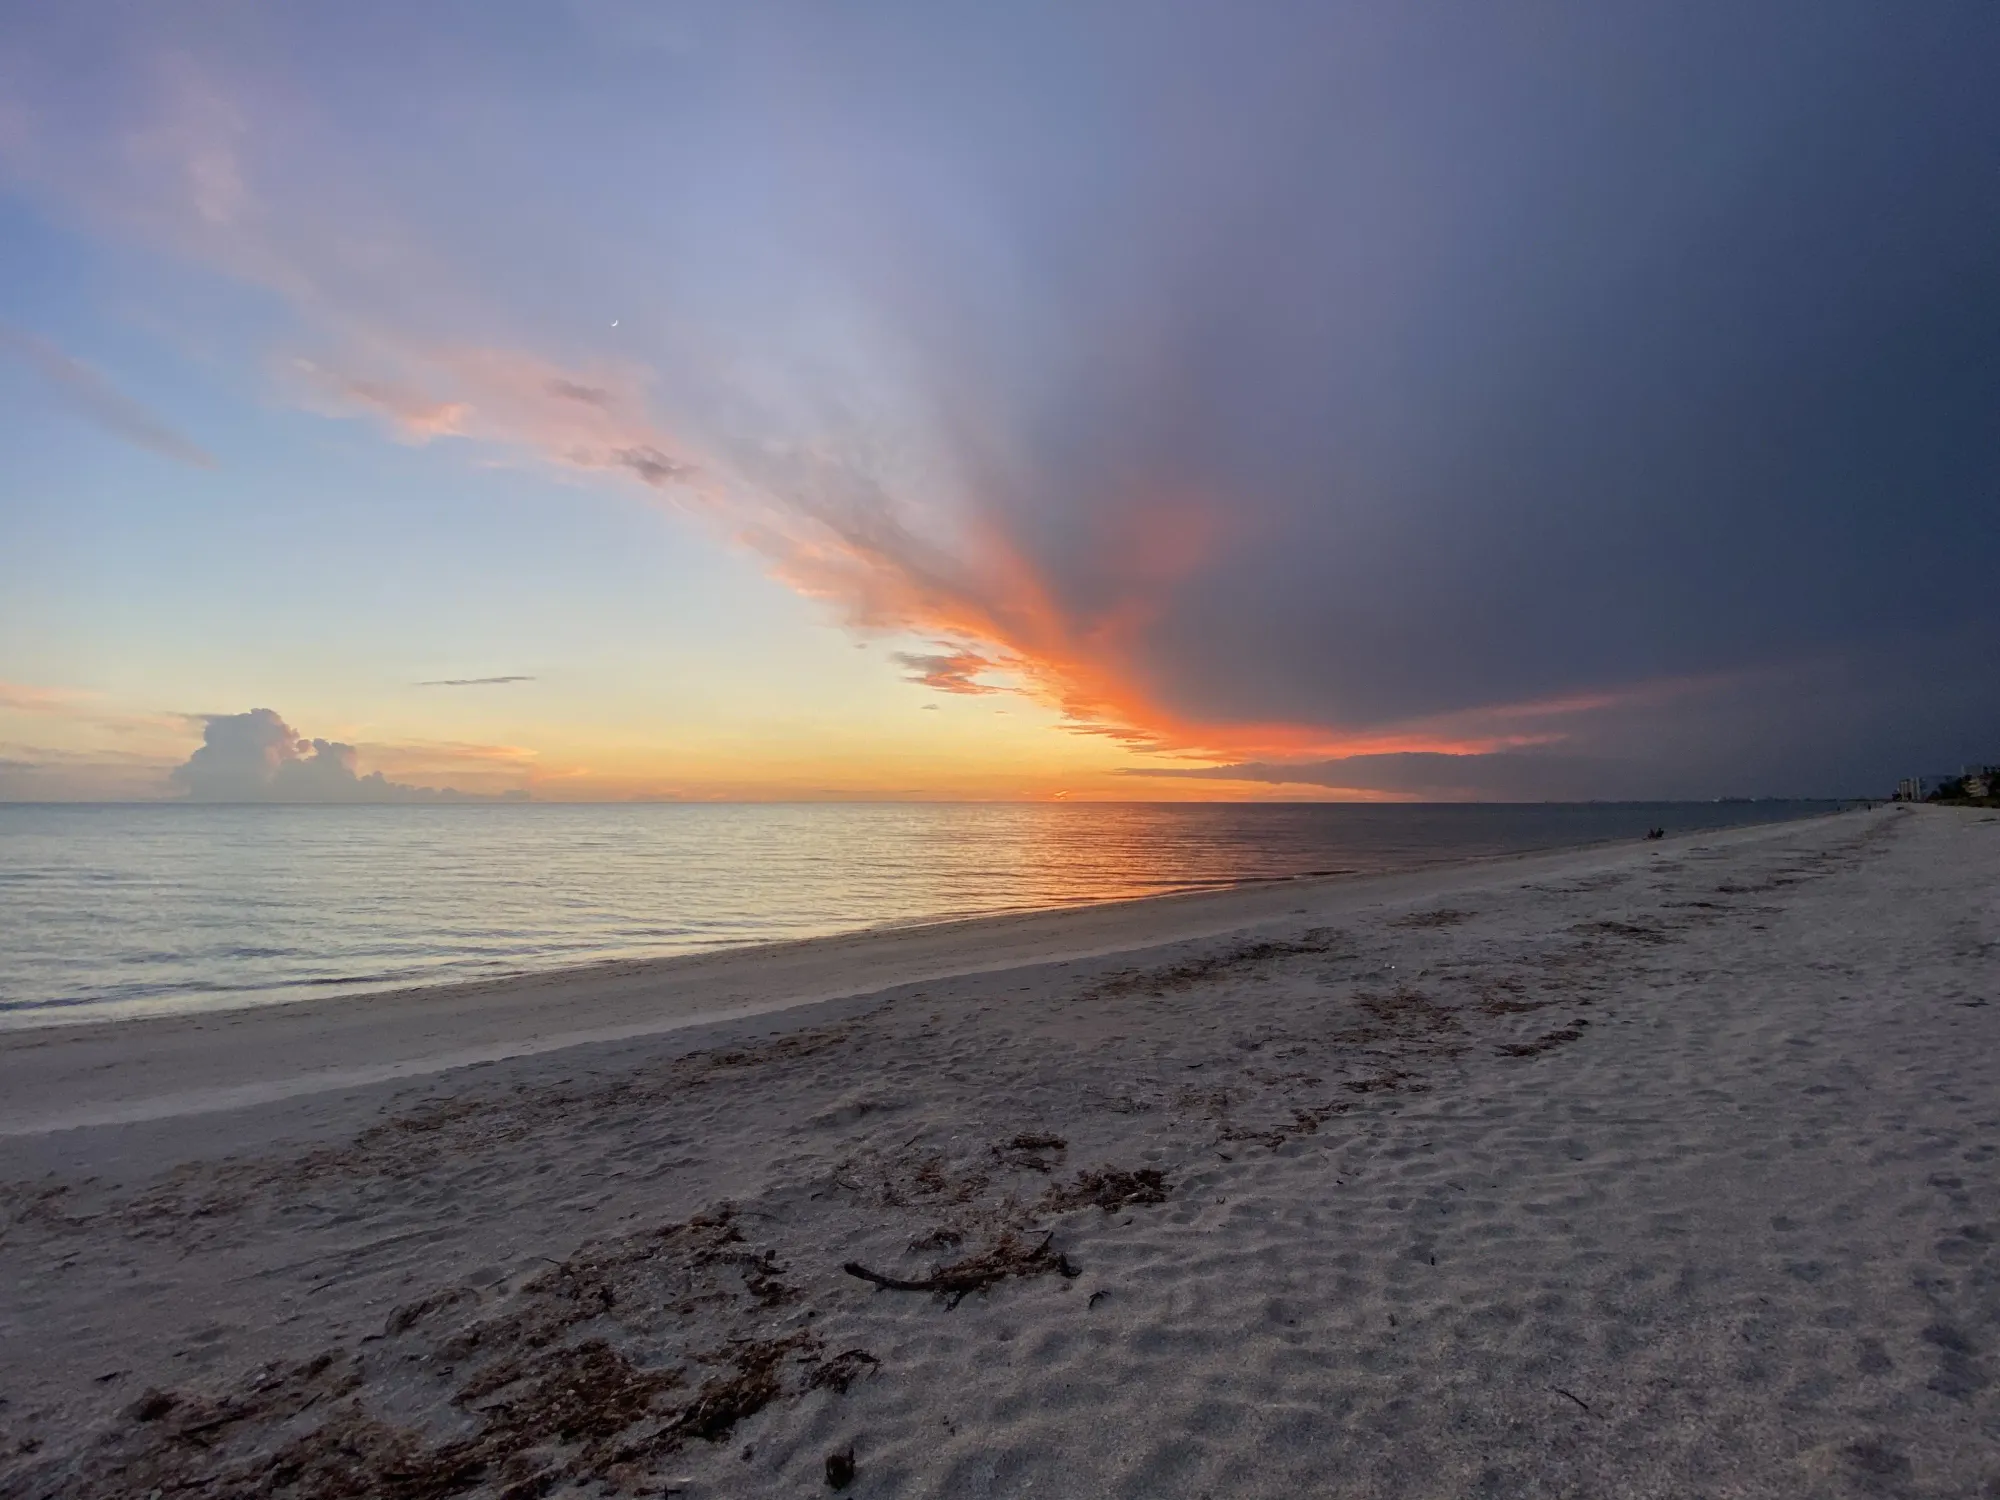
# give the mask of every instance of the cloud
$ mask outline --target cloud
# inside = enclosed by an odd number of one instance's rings
[[[1991,758],[2000,694],[1988,678],[1963,670],[1991,649],[1991,636],[1975,629],[1948,637],[1890,639],[1871,651],[1800,658],[1766,670],[1656,683],[1619,695],[1583,694],[1565,708],[1560,735],[1521,712],[1538,734],[1468,753],[1382,751],[1334,757],[1237,761],[1228,764],[1130,767],[1120,771],[1126,777],[1184,780],[1227,788],[1253,785],[1432,800],[1648,800],[1770,795],[1801,797],[1884,795],[1901,776],[1941,774]]]
[[[646,415],[642,372],[610,366],[591,372],[573,371],[526,350],[432,345],[344,319],[336,330],[348,346],[342,355],[294,359],[282,372],[301,404],[334,416],[371,416],[383,422],[400,441],[420,445],[448,438],[526,449],[557,469],[634,478],[654,490],[694,489],[702,478],[700,464]]]
[[[1006,685],[1133,749],[1257,768],[1340,762],[1352,776],[1590,776],[1600,755],[1679,784],[1749,773],[1721,749],[1784,717],[1754,763],[1778,775],[1908,754],[1903,723],[1947,724],[1946,705],[1903,695],[1899,673],[1846,679],[1851,751],[1830,755],[1793,692],[1691,694],[1648,722],[1660,750],[1627,744],[1637,687],[1865,657],[1892,636],[1921,656],[2000,629],[1990,402],[2000,316],[1989,268],[2000,246],[1987,154],[2000,33],[1967,11],[1922,28],[1861,6],[1824,20],[1804,5],[1559,7],[1531,28],[1497,7],[1457,24],[1446,48],[1425,8],[1273,4],[1251,17],[1113,3],[1079,16],[895,4],[825,14],[778,4],[788,23],[733,21],[731,7],[673,9],[701,41],[699,77],[671,50],[630,69],[587,47],[565,61],[594,69],[588,132],[499,80],[528,65],[498,29],[381,54],[369,21],[329,21],[310,50],[219,32],[195,56],[173,27],[72,25],[63,46],[23,48],[5,150],[45,194],[277,297],[292,313],[288,391],[313,409],[380,422],[400,440],[500,447],[565,475],[629,483],[745,550],[858,630],[934,642],[901,666],[947,692]],[[393,133],[370,128],[382,89],[401,82],[412,106]],[[1924,689],[1992,707],[1994,690],[1965,673]],[[589,37],[658,10],[599,0]],[[453,111],[464,98],[496,101],[473,131]]]
[[[0,709],[15,712],[70,717],[89,712],[88,706],[95,695],[80,690],[51,688],[0,681]]]
[[[1053,600],[1042,566],[1018,547],[987,497],[971,496],[957,521],[904,492],[904,482],[876,465],[886,434],[852,429],[843,410],[851,393],[725,377],[702,362],[676,369],[600,359],[582,363],[521,347],[456,340],[427,331],[438,307],[462,301],[461,276],[386,213],[358,172],[301,129],[298,117],[253,67],[177,52],[164,64],[138,51],[117,109],[138,152],[101,150],[104,130],[81,118],[53,159],[29,162],[27,175],[77,200],[100,219],[280,295],[325,349],[284,363],[280,377],[299,404],[333,415],[374,417],[405,443],[457,440],[516,448],[568,472],[630,478],[765,559],[776,577],[829,604],[862,632],[927,634],[963,651],[1007,659],[1015,688],[1059,707],[1080,727],[1128,728],[1136,741],[1184,744],[1203,736],[1133,690],[1116,658],[1143,601],[1124,598],[1080,616]],[[700,438],[668,430],[653,414],[662,393],[684,409]],[[1157,548],[1139,547],[1149,564],[1120,587],[1135,595],[1158,578]],[[299,159],[311,156],[313,192],[300,194]],[[747,371],[758,361],[714,351]]]
[[[56,688],[0,681],[0,714],[18,714],[49,720],[63,726],[77,726],[105,734],[121,736],[183,736],[188,726],[187,715],[123,711],[105,708],[102,693],[74,688]]]
[[[1420,752],[1356,756],[1302,763],[1245,763],[1197,767],[1135,767],[1121,769],[1122,776],[1321,789],[1361,797],[1386,795],[1427,800],[1543,801],[1591,797],[1642,797],[1658,790],[1629,775],[1617,775],[1624,768],[1576,756],[1514,752],[1469,755]]]
[[[465,401],[432,400],[390,381],[345,376],[305,359],[295,360],[295,369],[319,399],[308,398],[307,403],[337,416],[360,410],[382,418],[403,441],[421,445],[439,437],[465,434],[474,411]]]
[[[973,651],[957,650],[934,653],[894,652],[891,658],[908,670],[908,680],[942,692],[964,695],[983,695],[1002,691],[1000,687],[977,680],[979,673],[993,669],[1000,664]]]
[[[500,685],[536,681],[536,677],[529,675],[512,674],[473,678],[427,680],[417,685],[423,686],[466,687]]]
[[[160,421],[137,402],[114,387],[100,372],[63,352],[46,338],[0,324],[0,355],[12,356],[40,378],[46,391],[64,407],[127,442],[162,457],[198,468],[214,468],[217,462],[210,454]]]
[[[611,392],[602,388],[583,384],[560,377],[551,379],[548,387],[551,394],[602,408],[608,408],[612,399]]]
[[[409,739],[386,742],[365,742],[355,747],[363,758],[390,779],[424,781],[449,779],[452,784],[466,790],[501,790],[524,779],[537,782],[551,775],[540,764],[536,750],[516,745]]]
[[[302,737],[274,711],[260,707],[245,713],[203,716],[203,744],[169,776],[193,801],[236,803],[390,803],[498,800],[478,795],[391,782],[379,772],[362,775],[357,771],[358,751],[350,744]],[[515,800],[526,794],[507,794]]]
[[[696,471],[692,463],[669,456],[656,447],[646,445],[613,450],[610,457],[617,466],[627,470],[650,486],[659,487],[678,482],[693,475]],[[594,466],[585,459],[585,466]]]

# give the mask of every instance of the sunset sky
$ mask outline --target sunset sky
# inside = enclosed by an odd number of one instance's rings
[[[461,0],[274,3],[0,3],[0,800],[259,795],[407,798],[415,787],[548,798],[1546,798],[1885,793],[1896,778],[2000,758],[2000,17],[1992,4],[1007,4]]]

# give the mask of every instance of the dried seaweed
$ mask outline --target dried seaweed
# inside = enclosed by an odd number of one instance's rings
[[[642,1370],[600,1338],[553,1352],[535,1366],[519,1393],[481,1409],[489,1424],[489,1440],[503,1436],[536,1442],[552,1437],[564,1443],[603,1441],[648,1416],[658,1395],[683,1383],[683,1377],[676,1370]]]
[[[1068,1141],[1061,1136],[1045,1133],[1020,1133],[1004,1142],[994,1144],[990,1150],[995,1160],[1004,1166],[1018,1170],[1032,1170],[1046,1173],[1054,1169],[1049,1153],[1060,1153],[1067,1149]]]
[[[1672,940],[1671,934],[1659,927],[1619,920],[1606,919],[1579,924],[1574,930],[1578,932],[1613,936],[1654,945],[1664,944]]]
[[[1473,912],[1450,908],[1439,908],[1428,911],[1413,913],[1394,919],[1389,925],[1401,928],[1419,929],[1448,927],[1461,924],[1475,916]]]
[[[1533,1013],[1566,1003],[1565,997],[1537,1001],[1519,1001],[1497,1000],[1486,1002],[1481,1007],[1482,1012],[1489,1016],[1498,1017],[1508,1015]]]
[[[1169,1195],[1163,1171],[1152,1168],[1129,1170],[1107,1166],[1099,1170],[1081,1170],[1070,1183],[1052,1185],[1044,1196],[1042,1206],[1047,1211],[1064,1212],[1087,1206],[1097,1206],[1108,1212],[1131,1205],[1164,1203]]]
[[[1573,1027],[1551,1032],[1529,1043],[1503,1045],[1498,1050],[1500,1056],[1523,1058],[1541,1055],[1582,1038],[1584,1032]]]
[[[461,1302],[466,1294],[462,1289],[454,1288],[396,1307],[385,1321],[384,1335],[392,1337],[405,1332],[434,1313],[444,1310]]]
[[[304,1500],[367,1500],[377,1496],[392,1500],[439,1500],[469,1491],[486,1479],[496,1460],[478,1441],[461,1441],[428,1447],[416,1433],[385,1423],[350,1405],[316,1429],[285,1444],[272,1459],[267,1475],[234,1477],[218,1492],[231,1496],[259,1494],[251,1485],[265,1483],[264,1493],[276,1493]]]
[[[859,1348],[846,1350],[819,1364],[808,1377],[806,1384],[809,1389],[825,1388],[844,1394],[858,1376],[879,1370],[880,1360],[870,1352]]]
[[[810,1334],[798,1333],[780,1339],[744,1342],[700,1357],[711,1362],[729,1361],[729,1372],[705,1382],[691,1403],[669,1423],[654,1448],[658,1452],[670,1451],[683,1438],[691,1436],[717,1442],[728,1435],[737,1423],[761,1410],[782,1392],[777,1368],[787,1355],[815,1347],[816,1341]]]
[[[1098,999],[1136,993],[1162,995],[1169,991],[1185,989],[1245,970],[1254,970],[1277,959],[1325,954],[1335,946],[1339,934],[1327,929],[1310,929],[1297,940],[1269,939],[1235,943],[1215,953],[1199,955],[1151,970],[1128,971],[1110,976],[1088,990],[1083,998]]]
[[[658,1298],[663,1283],[685,1285],[699,1273],[736,1272],[742,1286],[759,1304],[770,1308],[791,1300],[796,1293],[778,1277],[782,1269],[768,1252],[750,1252],[727,1204],[642,1236],[588,1246],[524,1284],[514,1306],[505,1314],[469,1325],[438,1345],[438,1355],[453,1365],[480,1355],[497,1356],[542,1348],[560,1340],[580,1324],[615,1313],[621,1307],[621,1294],[651,1303]],[[736,1292],[725,1279],[706,1295],[734,1299]],[[676,1310],[692,1311],[693,1302],[684,1298]]]
[[[1410,986],[1404,985],[1389,994],[1366,994],[1357,998],[1360,1008],[1388,1027],[1393,1035],[1407,1038],[1439,1035],[1459,1031],[1461,1024],[1451,1010]]]
[[[1379,1073],[1359,1079],[1345,1081],[1341,1087],[1358,1094],[1395,1091],[1415,1077],[1411,1072],[1397,1069],[1384,1069]]]
[[[1293,1109],[1291,1120],[1267,1129],[1227,1129],[1222,1134],[1221,1139],[1231,1141],[1258,1141],[1275,1151],[1292,1138],[1316,1134],[1324,1122],[1349,1111],[1353,1106],[1346,1100]]]

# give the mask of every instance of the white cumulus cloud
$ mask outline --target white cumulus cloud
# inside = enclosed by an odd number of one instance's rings
[[[392,782],[379,772],[363,775],[358,772],[358,752],[352,744],[302,736],[274,710],[261,707],[244,713],[204,716],[204,743],[170,775],[194,802],[381,803],[501,800],[449,789],[437,789]],[[514,793],[508,800],[519,800],[526,793]]]

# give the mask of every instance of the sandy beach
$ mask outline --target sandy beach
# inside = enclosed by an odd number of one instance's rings
[[[2000,1475],[2000,815],[1884,807],[1796,823],[1440,868],[883,932],[474,986],[0,1035],[0,1496],[1087,1496],[1995,1496]]]

